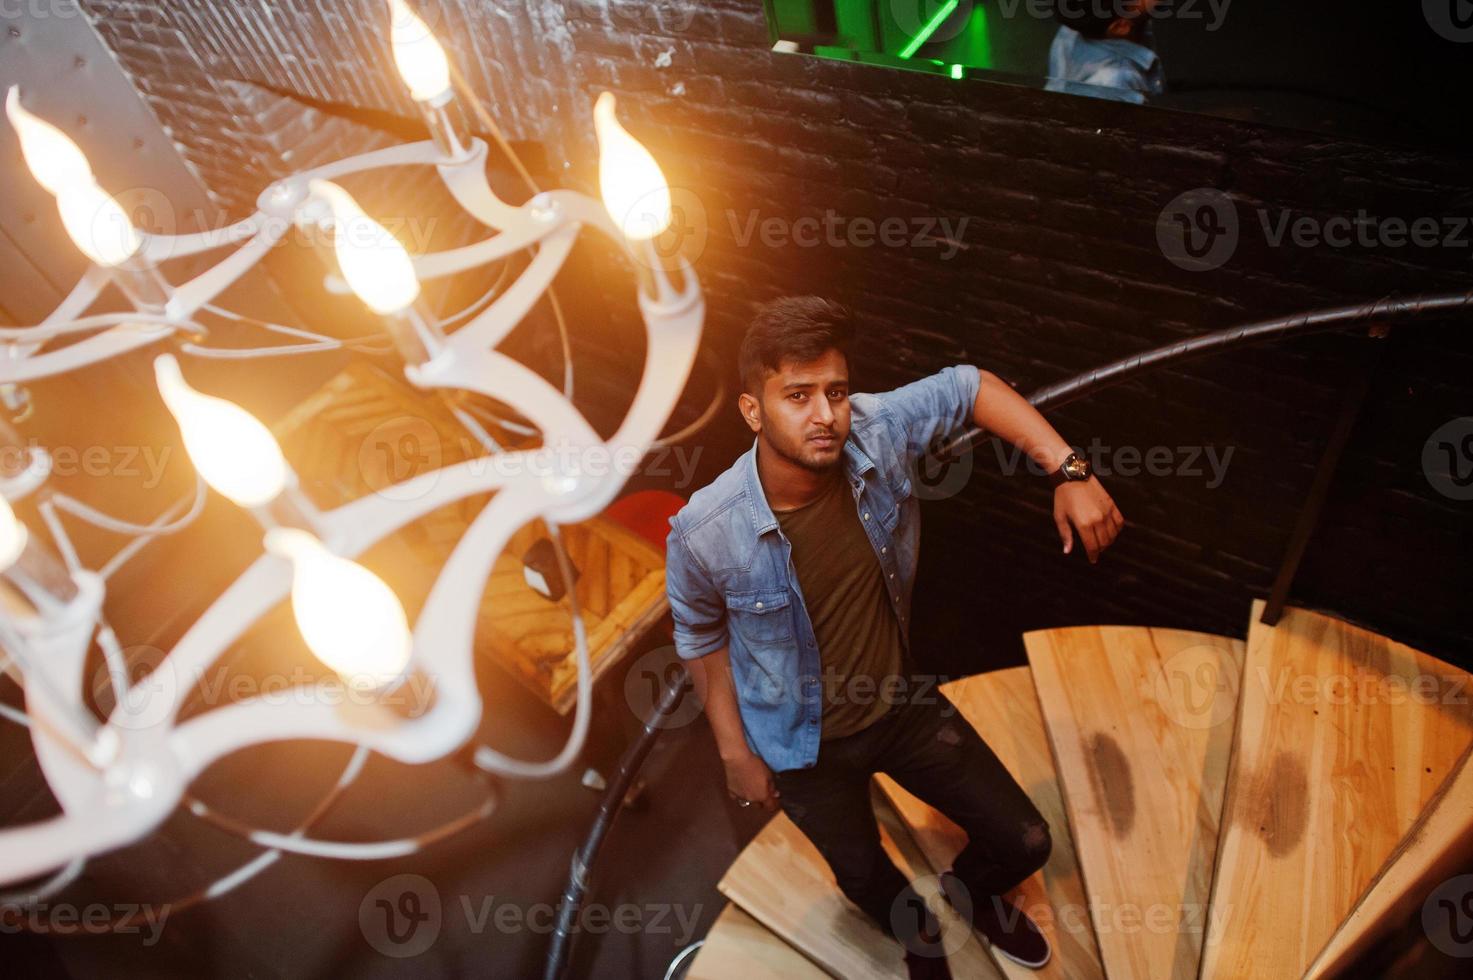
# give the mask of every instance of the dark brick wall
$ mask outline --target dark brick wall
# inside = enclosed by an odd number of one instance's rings
[[[677,188],[710,301],[709,344],[729,366],[751,301],[800,290],[839,296],[863,314],[865,333],[853,365],[858,388],[879,391],[962,360],[980,364],[1026,391],[1149,346],[1252,319],[1380,296],[1473,286],[1472,248],[1272,247],[1256,214],[1412,218],[1469,214],[1473,174],[1459,158],[982,83],[773,54],[760,0],[427,3],[439,30],[512,138],[542,141],[566,184],[592,189],[595,157],[586,110],[599,89],[618,92],[628,124],[653,147]],[[1099,567],[1059,555],[1046,489],[1026,474],[1006,475],[986,446],[963,493],[928,506],[916,637],[944,670],[974,670],[1020,660],[1019,631],[1072,623],[1146,623],[1242,635],[1251,598],[1266,593],[1366,339],[1347,333],[1210,358],[1100,393],[1054,415],[1069,440],[1144,451],[1157,446],[1232,451],[1225,481],[1209,489],[1206,476],[1115,476],[1106,481],[1132,526]],[[1467,551],[1473,508],[1436,493],[1421,470],[1422,446],[1440,424],[1473,412],[1468,329],[1456,324],[1407,329],[1380,347],[1376,380],[1294,596],[1466,663],[1473,630],[1459,614],[1473,585]],[[246,203],[267,176],[301,164],[292,120],[261,111],[246,92],[262,87],[412,118],[371,25],[383,19],[377,1],[272,4],[269,24],[253,2],[173,3],[142,28],[130,3],[88,0],[101,32],[219,201]],[[1229,194],[1241,222],[1241,244],[1220,269],[1191,273],[1169,262],[1156,242],[1158,218],[1174,197],[1200,187]],[[831,212],[846,219],[968,222],[954,244],[812,248],[742,237],[749,220],[820,218]],[[700,437],[697,486],[726,466],[751,440],[730,409]],[[584,306],[584,342],[613,356],[631,330],[625,302],[605,328],[598,303]],[[605,276],[610,296],[628,291],[623,275]]]

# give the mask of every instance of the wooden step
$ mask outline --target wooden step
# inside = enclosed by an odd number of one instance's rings
[[[1053,844],[1048,863],[1010,895],[1048,937],[1055,951],[1049,961],[1037,971],[1022,967],[1004,957],[995,957],[996,966],[1011,980],[1062,978],[1104,978],[1097,942],[1088,916],[1085,892],[1029,667],[1025,666],[986,673],[942,686],[944,692],[1026,791],[1049,824]],[[910,831],[933,872],[948,869],[968,838],[953,822],[884,775],[876,780]]]
[[[1407,921],[1417,919],[1420,907],[1437,887],[1473,862],[1473,745],[1469,746],[1458,766],[1377,875],[1372,884],[1308,970],[1310,980],[1346,975],[1359,957]]]
[[[685,975],[686,980],[825,980],[828,975],[735,904],[728,903],[712,926]]]
[[[831,975],[849,980],[894,980],[907,977],[902,948],[841,894],[825,861],[809,841],[786,816],[779,812],[741,853],[718,884],[719,890],[758,922]],[[941,921],[948,962],[955,977],[982,980],[1003,980],[980,941],[940,897],[936,879],[893,808],[876,789],[873,802],[885,849],[902,873],[907,875]]]
[[[1471,741],[1468,674],[1422,653],[1369,631],[1314,612],[1290,608],[1274,628],[1258,622],[1264,602],[1254,602],[1242,693],[1202,974],[1203,979],[1301,977],[1448,778]]]
[[[1089,900],[1089,911],[1106,974],[1118,978],[1194,978],[1201,960],[1206,916],[1245,647],[1239,640],[1194,632],[1115,626],[1069,628],[1027,633],[1024,640]]]

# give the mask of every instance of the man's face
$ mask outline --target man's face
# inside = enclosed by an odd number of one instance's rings
[[[849,379],[846,358],[838,349],[832,349],[816,359],[805,363],[784,361],[777,372],[766,378],[758,411],[760,436],[777,455],[815,472],[830,470],[841,462],[843,445],[850,431]]]

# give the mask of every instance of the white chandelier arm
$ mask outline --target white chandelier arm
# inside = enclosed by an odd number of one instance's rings
[[[258,213],[231,225],[194,234],[178,235],[148,236],[141,255],[148,263],[155,264],[175,258],[183,257],[239,243],[253,236],[261,226],[263,215]]]
[[[38,327],[42,328],[70,322],[81,316],[92,304],[111,281],[107,270],[94,264],[88,267],[71,292]],[[30,356],[46,342],[23,342],[7,346],[4,358],[0,358],[0,363],[7,359],[23,359]]]
[[[343,176],[384,167],[418,165],[436,165],[442,160],[443,154],[433,141],[422,141],[415,143],[399,145],[358,155],[329,163],[310,170],[295,174],[288,179],[294,182],[304,182],[316,179],[325,180],[335,180]]]
[[[404,763],[428,763],[451,753],[472,736],[482,715],[471,651],[484,586],[492,566],[514,531],[537,514],[544,493],[537,482],[528,478],[496,495],[478,514],[445,563],[416,622],[414,634],[415,668],[433,683],[434,700],[430,708],[418,718],[404,719],[377,705],[333,703],[346,698],[341,689],[326,685],[295,690],[316,693],[283,703],[252,699],[221,707],[178,725],[170,738],[186,778],[196,778],[210,763],[246,745],[288,739],[320,739],[362,745]]]
[[[0,383],[22,383],[66,373],[144,347],[171,336],[177,328],[144,323],[122,323],[108,330],[62,349],[8,363],[0,360]]]
[[[138,834],[148,832],[124,821],[109,821],[101,807],[91,816],[63,814],[44,821],[0,830],[0,882],[10,883],[36,877],[66,866],[78,859],[90,857],[131,843]]]
[[[273,248],[277,245],[288,229],[285,222],[272,222],[261,228],[252,239],[228,257],[195,278],[173,289],[164,311],[171,319],[187,321],[193,318],[200,308],[209,303],[252,268]]]
[[[419,388],[454,388],[476,392],[508,403],[543,433],[544,448],[558,438],[564,445],[591,446],[602,441],[585,417],[545,379],[515,359],[498,351],[460,347],[455,340],[461,336],[459,331],[450,338],[449,346],[456,348],[453,356],[440,356],[420,365],[406,368],[406,377]]]
[[[527,221],[523,210],[509,205],[500,199],[491,188],[485,174],[488,148],[485,142],[474,138],[467,158],[450,163],[438,162],[437,169],[445,185],[460,206],[487,226],[497,230],[514,227]]]
[[[264,552],[231,584],[189,628],[154,672],[147,686],[157,697],[168,698],[167,720],[176,718],[184,700],[200,681],[208,669],[247,629],[288,595],[292,578],[292,570],[288,561]],[[119,712],[129,709],[120,703],[109,723],[130,725],[126,716],[118,722]],[[144,706],[136,703],[130,709],[136,713]]]
[[[493,262],[535,245],[559,229],[555,226],[523,221],[517,229],[504,231],[482,241],[457,248],[418,256],[413,259],[416,276],[422,281],[449,276]]]
[[[458,248],[419,256],[415,260],[416,273],[422,280],[447,276],[490,263],[536,244],[571,225],[585,224],[596,228],[617,241],[622,241],[603,206],[585,195],[570,191],[543,192],[526,206],[531,209],[530,219],[525,213],[500,233],[482,241]]]
[[[579,229],[576,224],[561,228],[545,240],[532,261],[511,286],[488,308],[453,334],[449,343],[459,354],[472,350],[494,348],[517,326],[550,286],[576,241]]]

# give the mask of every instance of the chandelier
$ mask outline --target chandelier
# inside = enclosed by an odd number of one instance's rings
[[[56,493],[47,499],[98,524],[137,535],[125,552],[186,525],[201,509],[206,485],[253,514],[263,529],[263,551],[188,629],[144,682],[130,685],[116,638],[100,619],[107,572],[81,567],[52,511],[43,505],[54,548],[18,520],[11,506],[46,483],[51,461],[45,450],[31,446],[25,464],[0,479],[0,663],[24,688],[24,712],[3,706],[12,721],[28,724],[39,767],[62,809],[54,819],[0,830],[0,884],[54,875],[28,895],[32,901],[71,882],[88,858],[146,837],[183,801],[199,816],[210,810],[186,795],[191,782],[215,761],[248,746],[290,739],[326,740],[356,747],[339,788],[354,777],[370,751],[413,765],[440,759],[469,743],[483,715],[473,667],[473,633],[481,597],[495,560],[517,528],[540,517],[550,530],[566,582],[572,582],[557,526],[590,519],[614,500],[667,421],[689,377],[703,328],[704,300],[687,261],[661,262],[653,241],[671,224],[671,193],[657,163],[616,119],[614,96],[604,92],[595,106],[602,202],[567,190],[542,191],[518,207],[499,199],[486,179],[487,143],[461,134],[447,109],[456,97],[451,64],[430,28],[403,0],[389,0],[390,38],[397,67],[434,138],[354,156],[278,180],[260,193],[255,214],[230,226],[191,235],[145,235],[98,183],[82,150],[62,131],[26,109],[16,88],[5,104],[32,175],[53,195],[68,236],[92,263],[72,291],[39,326],[0,330],[0,392],[199,333],[198,315],[297,227],[330,233],[340,279],[377,315],[404,362],[404,377],[421,391],[467,391],[506,402],[541,431],[542,446],[509,453],[506,466],[473,459],[420,475],[327,511],[306,498],[269,429],[237,405],[193,388],[174,353],[152,361],[159,394],[174,418],[200,481],[194,504],[182,518],[175,507],[150,525],[130,525]],[[644,370],[635,398],[613,437],[604,441],[558,388],[496,348],[547,292],[584,226],[609,236],[639,270],[638,306],[648,339]],[[182,703],[211,665],[259,619],[288,598],[307,649],[339,676],[307,687],[300,698],[247,698],[180,721]],[[413,256],[335,181],[348,175],[406,166],[432,167],[458,205],[493,232],[489,238],[451,250]],[[382,539],[442,506],[495,491],[449,555],[413,625],[388,585],[353,559]],[[530,249],[536,255],[495,301],[451,333],[424,310],[419,284],[486,266]],[[551,777],[573,764],[588,734],[592,684],[586,631],[569,589],[578,670],[576,712],[565,747],[550,761],[526,761],[477,746],[475,764],[488,773],[525,778]],[[343,858],[381,858],[409,852],[425,840],[359,844],[256,831],[246,836],[271,850]],[[101,719],[83,702],[84,663],[95,638],[111,671],[116,705]],[[169,283],[158,268],[162,260],[227,249],[231,252],[189,281]],[[413,681],[430,682],[433,699],[416,711],[394,710],[386,696]],[[128,313],[85,315],[109,286],[132,306]],[[271,862],[258,860],[228,881],[229,888]]]

